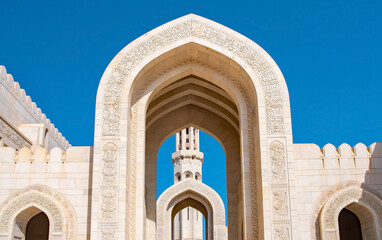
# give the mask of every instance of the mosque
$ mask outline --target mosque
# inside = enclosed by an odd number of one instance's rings
[[[231,29],[205,18],[191,14],[165,24],[143,35],[123,48],[108,65],[100,81],[96,101],[94,145],[82,147],[71,145],[36,104],[6,70],[5,66],[0,66],[0,240],[152,240],[235,240],[342,239],[367,240],[382,239],[382,143],[332,146],[328,144],[321,148],[314,144],[297,144],[293,142],[292,121],[287,83],[275,61],[256,43]],[[227,192],[226,207],[217,192],[202,181],[202,166],[204,157],[199,148],[199,130],[213,136],[223,147],[226,157],[226,162],[215,162],[227,166],[225,179]],[[176,133],[176,150],[172,155],[174,183],[156,199],[157,171],[156,157],[162,143]]]

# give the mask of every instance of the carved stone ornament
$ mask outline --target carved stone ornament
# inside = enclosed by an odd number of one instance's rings
[[[282,96],[277,76],[269,62],[252,45],[249,41],[245,41],[221,29],[194,18],[192,18],[163,29],[150,37],[143,40],[128,51],[125,54],[112,70],[106,83],[104,94],[102,134],[105,136],[115,136],[119,135],[120,127],[121,101],[121,94],[126,78],[136,66],[148,56],[152,55],[157,51],[179,41],[192,37],[215,44],[224,49],[228,50],[241,59],[256,72],[257,76],[263,86],[265,99],[267,120],[267,130],[269,134],[279,134],[284,132]]]
[[[281,187],[279,188],[273,188],[272,190],[273,198],[273,202],[272,200],[273,205],[274,219],[288,219],[288,210],[287,195],[287,191],[286,187]]]
[[[103,162],[102,177],[102,181],[101,185],[104,186],[111,186],[116,185],[117,169],[117,147],[113,144],[110,143],[105,146],[103,150]]]
[[[133,70],[146,58],[171,45],[191,37],[201,42],[209,42],[220,48],[227,50],[247,64],[254,72],[262,85],[265,104],[266,121],[267,131],[268,134],[280,134],[284,133],[284,122],[282,96],[280,83],[276,73],[271,65],[249,40],[244,40],[224,29],[196,18],[187,18],[170,26],[165,25],[147,38],[143,38],[136,42],[126,51],[120,53],[119,59],[111,70],[106,81],[103,95],[102,126],[102,136],[120,136],[122,90],[125,84],[127,77],[131,75]],[[255,112],[251,103],[245,93],[246,90],[241,85],[239,81],[231,79],[236,86],[241,90],[246,101],[248,116],[249,144],[250,146],[249,153],[251,172],[251,205],[252,223],[248,223],[253,227],[252,231],[255,237],[258,235],[257,223],[257,195],[255,147],[254,132],[254,117]],[[134,239],[135,233],[136,211],[135,207],[136,201],[136,150],[137,142],[136,134],[137,122],[136,118],[137,106],[133,105],[132,110],[132,133],[129,169],[130,173],[128,205],[129,209],[128,226],[130,227],[129,232],[129,236]],[[148,83],[145,88],[150,84]]]
[[[325,205],[324,210],[323,208],[325,218],[324,219],[324,223],[325,229],[335,229],[338,218],[339,213],[342,209],[344,203],[350,203],[353,201],[361,201],[371,207],[378,217],[379,219],[382,215],[382,200],[373,194],[360,188],[352,187],[345,190],[340,193],[333,196]],[[379,228],[382,229],[382,222],[379,220]]]
[[[17,146],[18,149],[25,147],[31,148],[31,143],[21,135],[11,126],[3,119],[0,116],[0,136],[2,136],[8,139]]]
[[[272,206],[273,207],[272,211],[273,235],[274,239],[289,239],[289,231],[290,227],[289,214],[288,191],[287,173],[286,166],[286,156],[284,144],[281,142],[276,140],[271,143],[269,147],[270,167],[271,182]]]
[[[282,143],[278,141],[274,141],[270,146],[271,167],[271,172],[272,182],[273,184],[280,183],[285,183],[286,181],[286,173],[285,158],[285,154],[284,147]]]
[[[115,239],[116,235],[114,229],[118,228],[117,221],[118,197],[118,188],[116,187],[118,183],[117,179],[118,163],[118,146],[111,142],[109,142],[104,145],[102,153],[101,184],[101,188],[99,193],[100,199],[100,220],[99,225],[101,230],[101,239]]]
[[[116,213],[116,194],[111,192],[101,193],[102,197],[102,203],[101,207],[102,213],[102,218],[105,220],[111,220],[115,219]]]
[[[65,234],[68,240],[76,240],[76,215],[69,202],[65,200],[63,196],[44,186],[38,185],[34,185],[13,194],[4,202],[0,205],[0,233],[9,233],[10,230],[17,214],[31,206],[38,208],[44,211],[48,216],[53,228],[53,232]]]
[[[284,240],[289,239],[289,229],[285,227],[278,227],[274,228],[273,232],[274,240]]]
[[[101,231],[101,240],[115,240],[116,238],[116,232],[114,231],[110,231],[105,230]]]

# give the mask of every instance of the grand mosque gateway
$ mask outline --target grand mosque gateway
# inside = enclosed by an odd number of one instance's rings
[[[108,65],[100,81],[96,101],[94,146],[78,147],[70,144],[7,71],[4,66],[0,66],[0,240],[249,240],[371,240],[382,239],[382,143],[332,146],[328,144],[321,148],[314,144],[297,144],[293,142],[289,96],[286,81],[274,60],[258,45],[244,36],[222,25],[194,14],[190,14],[165,24],[145,34],[123,48]],[[157,155],[163,141],[176,134],[176,142],[172,156],[168,156],[168,161],[172,161],[173,169],[160,173],[172,175],[175,183],[157,196]],[[202,167],[205,160],[226,166],[226,176],[211,176],[226,183],[227,198],[223,199],[203,181]],[[200,149],[199,135],[200,130],[212,136],[223,146],[226,160],[206,159]]]

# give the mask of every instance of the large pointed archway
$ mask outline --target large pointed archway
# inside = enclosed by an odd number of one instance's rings
[[[236,239],[240,228],[244,239],[262,239],[265,235],[288,240],[291,230],[290,220],[288,171],[293,169],[286,166],[293,158],[287,154],[293,149],[290,119],[289,100],[285,81],[276,64],[266,52],[249,39],[223,26],[209,20],[191,14],[168,23],[144,35],[124,48],[112,61],[102,77],[97,96],[94,167],[94,176],[101,176],[93,178],[93,192],[97,194],[92,203],[92,239],[108,236],[112,239],[122,238],[133,239],[149,239],[155,232],[155,176],[147,175],[155,169],[155,161],[150,160],[161,144],[169,135],[189,125],[194,125],[216,137],[220,140],[226,151],[230,149],[231,156],[227,158],[227,172],[233,172],[231,177],[227,175],[227,189],[239,204],[235,205],[228,200],[229,238]],[[173,119],[173,124],[163,124],[166,118]],[[237,184],[235,191],[231,189],[229,182]],[[157,97],[165,90],[164,99]],[[238,210],[236,216],[232,213],[230,209]],[[175,90],[172,98],[167,92]],[[126,215],[117,214],[125,209]],[[175,117],[183,112],[182,118]],[[186,116],[191,110],[194,114]],[[203,91],[204,87],[212,91]],[[182,87],[184,91],[176,90]]]

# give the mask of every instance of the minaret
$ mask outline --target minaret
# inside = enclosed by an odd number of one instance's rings
[[[188,178],[192,178],[198,181],[202,181],[202,165],[204,156],[199,147],[199,130],[193,127],[189,127],[184,129],[176,134],[176,151],[172,155],[172,159],[174,166],[174,184]],[[202,219],[203,215],[198,211],[191,207],[187,207],[177,213],[174,219],[174,240],[203,240],[203,223]]]

